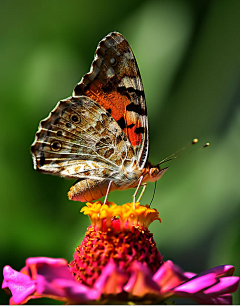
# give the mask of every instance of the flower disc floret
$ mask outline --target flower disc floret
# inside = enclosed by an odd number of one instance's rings
[[[135,208],[133,207],[133,203],[127,203],[121,206],[118,206],[114,203],[108,201],[107,205],[99,201],[94,203],[88,202],[81,210],[84,214],[89,216],[90,219],[93,226],[97,226],[98,230],[102,230],[112,227],[111,219],[119,218],[120,222],[120,229],[130,229],[134,226],[138,226],[143,228],[147,228],[154,220],[158,220],[161,222],[158,211],[156,209],[152,209],[147,206],[143,206],[139,203],[135,203]]]
[[[120,226],[120,219],[112,218],[111,221],[111,227],[106,226],[107,220],[103,220],[103,230],[98,230],[96,226],[90,226],[87,231],[81,245],[77,247],[72,261],[69,266],[72,273],[76,280],[86,285],[92,286],[101,274],[104,268],[110,260],[114,260],[118,267],[128,275],[130,272],[130,266],[136,260],[149,268],[154,274],[163,262],[162,257],[156,246],[153,236],[147,228],[133,225],[131,229],[127,228],[123,229]]]

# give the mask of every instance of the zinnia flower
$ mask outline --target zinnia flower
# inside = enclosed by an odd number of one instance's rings
[[[4,267],[4,279],[2,288],[11,292],[10,304],[25,304],[29,299],[45,297],[62,301],[68,304],[153,304],[165,303],[167,299],[179,297],[189,298],[200,304],[232,304],[231,294],[237,290],[240,277],[232,276],[235,270],[233,266],[227,265],[218,266],[199,274],[184,272],[177,266],[170,261],[164,262],[162,256],[158,250],[152,234],[148,231],[148,226],[155,220],[161,221],[157,210],[137,204],[134,210],[132,203],[119,206],[110,202],[105,206],[101,202],[87,203],[87,206],[80,210],[89,216],[91,223],[81,244],[76,250],[72,261],[69,265],[66,260],[41,257],[27,259],[25,267],[18,273],[9,266]]]

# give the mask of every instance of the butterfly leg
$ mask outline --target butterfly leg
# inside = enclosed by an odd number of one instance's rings
[[[141,188],[142,179],[143,181],[143,177],[142,175],[139,179],[138,185],[135,192],[133,196],[133,209],[135,209],[136,197],[137,194],[139,190],[140,186]]]
[[[107,190],[105,197],[104,204],[106,204],[110,190],[112,183],[112,181],[109,181],[108,187]]]
[[[146,189],[147,185],[147,183],[145,183],[141,185],[143,188],[140,195],[137,200],[137,202],[141,202],[140,201]]]

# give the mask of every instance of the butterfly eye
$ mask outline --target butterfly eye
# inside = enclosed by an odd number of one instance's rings
[[[53,151],[57,151],[61,150],[62,145],[61,144],[59,141],[53,141],[51,144],[51,148]]]
[[[150,176],[152,177],[156,177],[159,172],[159,169],[156,167],[154,167],[150,169]]]
[[[75,123],[79,123],[80,121],[80,117],[78,115],[74,114],[70,116],[71,121]]]

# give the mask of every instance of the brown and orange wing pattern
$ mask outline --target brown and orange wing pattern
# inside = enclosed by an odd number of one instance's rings
[[[71,187],[69,194],[70,199],[84,202],[98,199],[106,194],[109,182],[112,181],[111,190],[131,188],[138,179],[141,172],[135,171],[126,176],[124,169],[133,167],[137,162],[133,147],[127,137],[117,123],[107,111],[98,103],[86,96],[73,97],[60,101],[47,118],[41,121],[35,140],[31,148],[35,169],[44,172],[71,178],[75,178],[79,180]]]
[[[89,97],[105,108],[117,122],[121,128],[128,137],[135,151],[137,158],[137,162],[139,169],[144,168],[147,161],[149,144],[148,143],[148,129],[147,112],[144,92],[141,78],[137,63],[131,48],[126,40],[120,33],[112,32],[100,41],[96,51],[94,60],[92,64],[90,72],[86,74],[76,86],[73,93],[73,97],[85,95]]]

